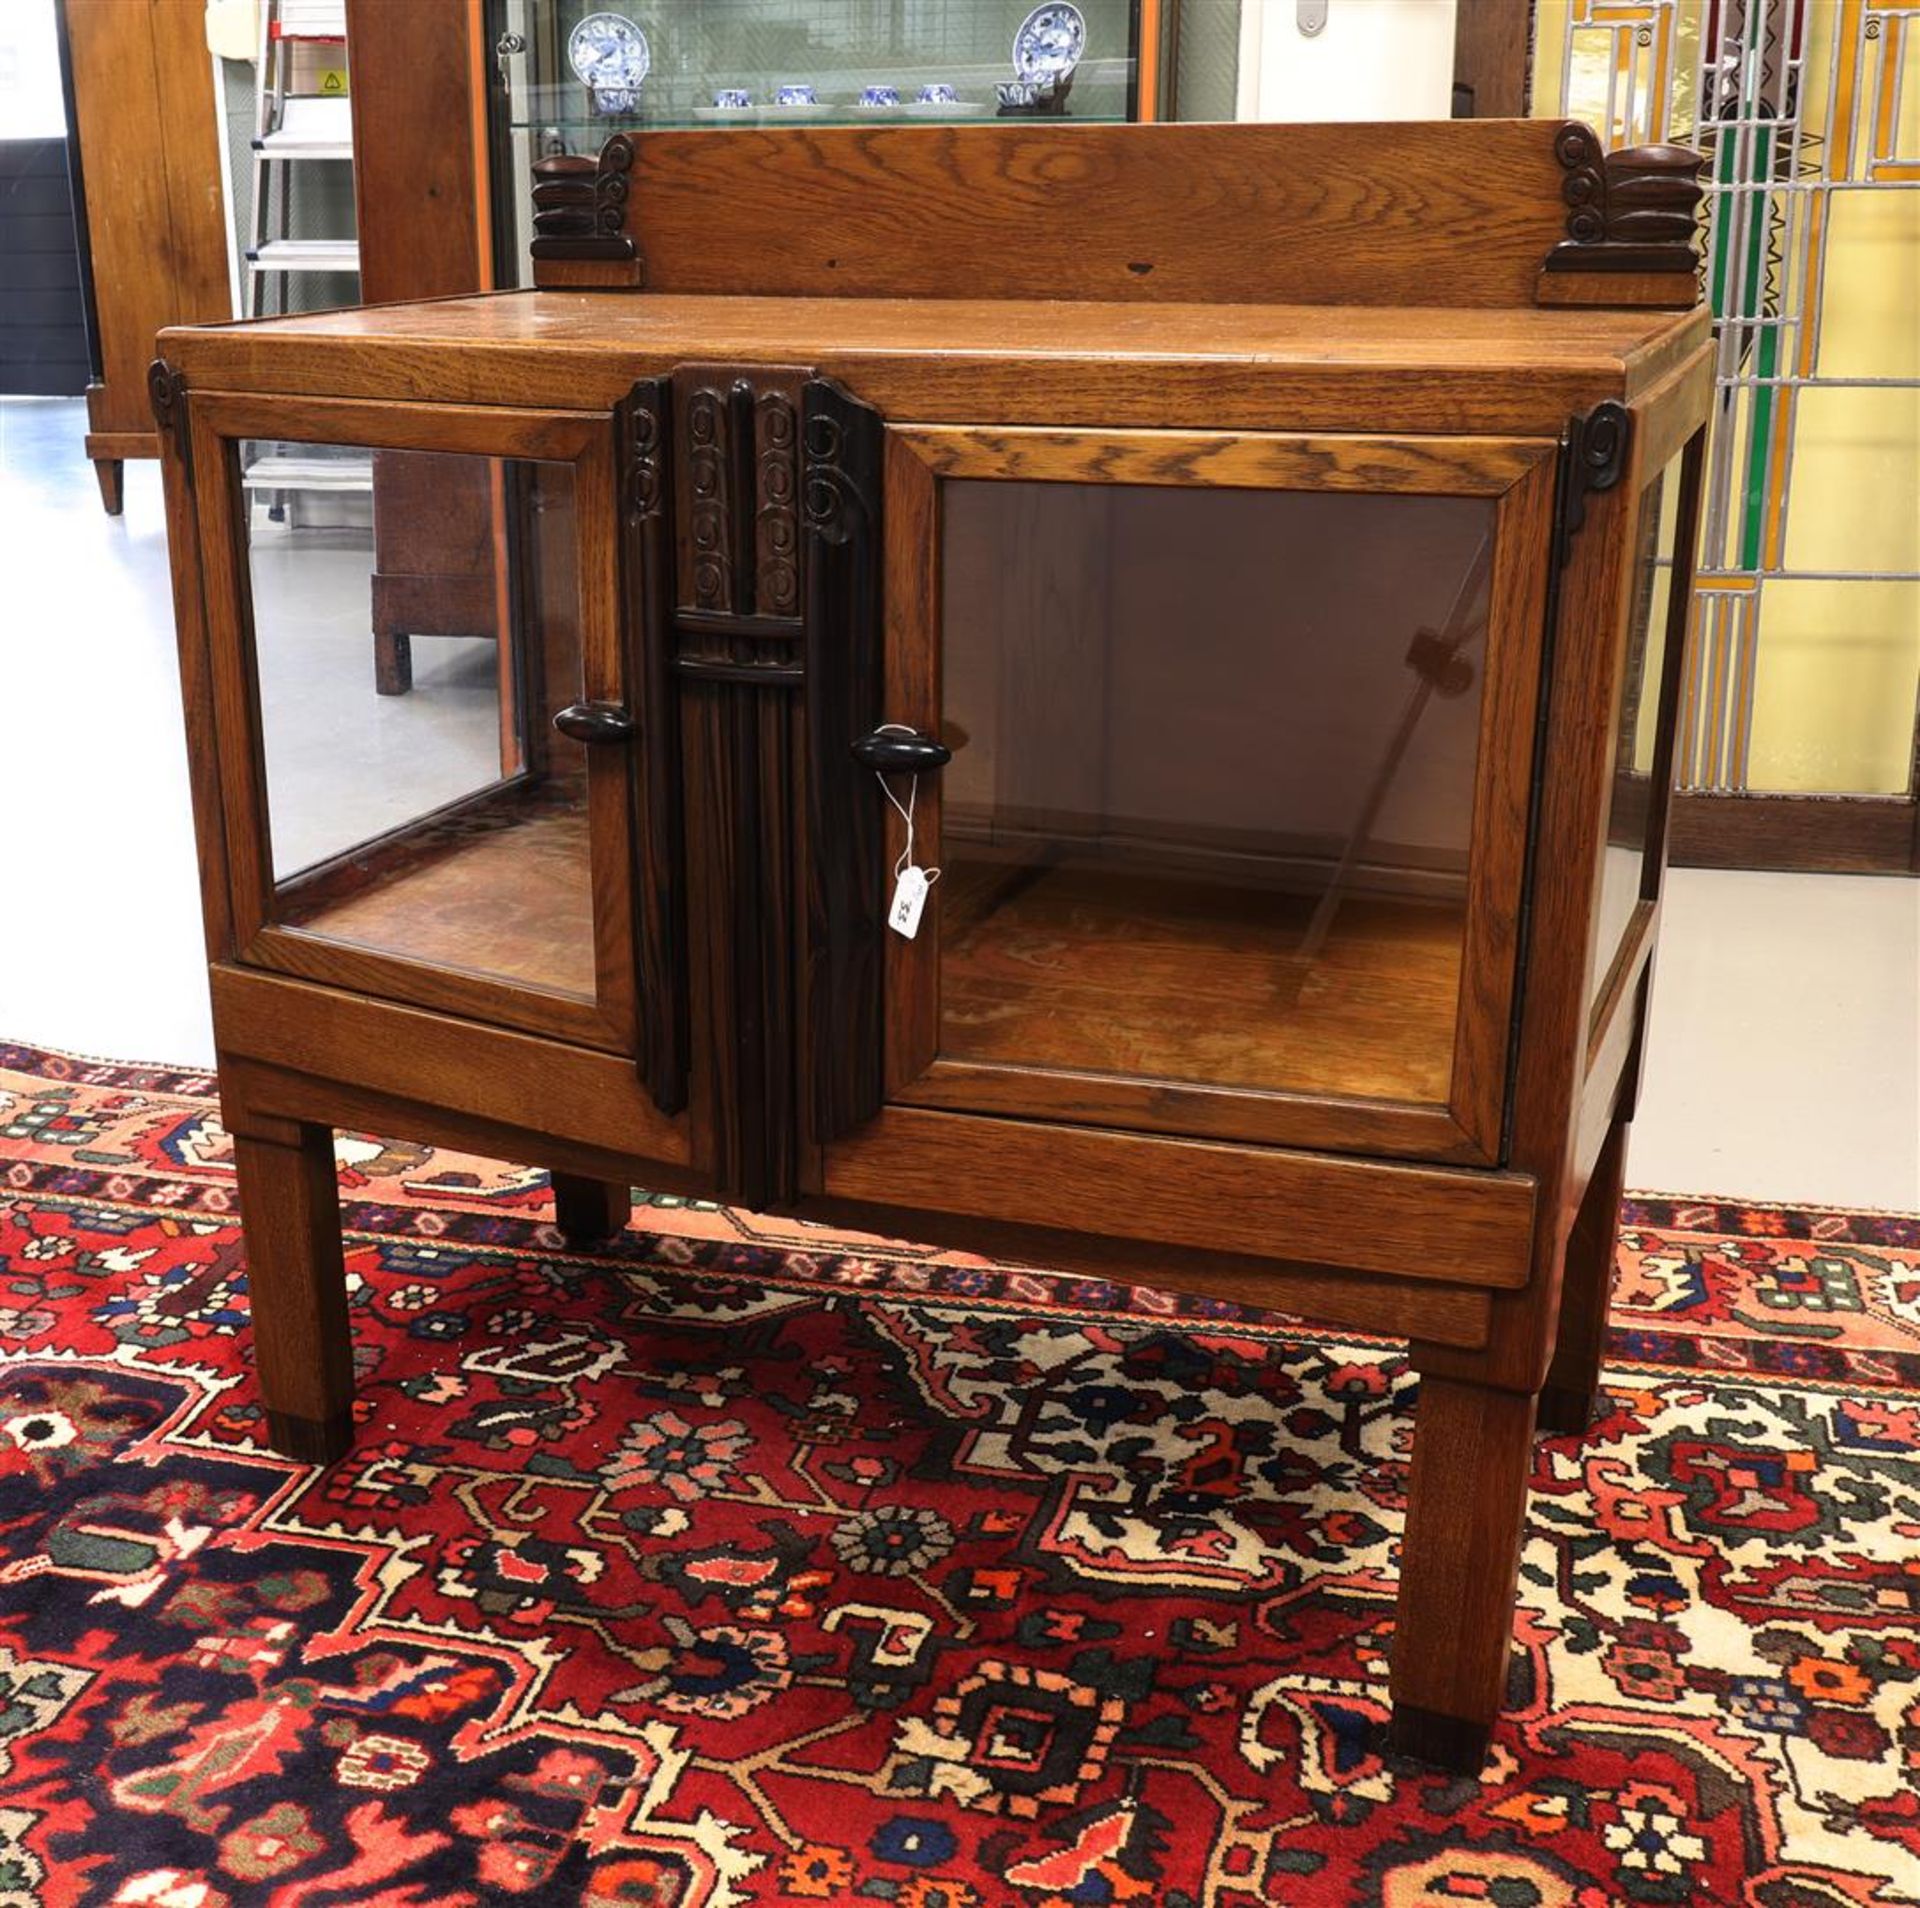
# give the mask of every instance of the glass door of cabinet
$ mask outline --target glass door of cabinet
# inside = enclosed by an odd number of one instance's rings
[[[940,738],[952,759],[915,789],[918,860],[939,870],[917,938],[888,937],[891,1102],[1172,1133],[1487,1162],[1499,1154],[1533,732],[1551,443],[933,429],[892,433],[888,508],[934,526],[930,550],[892,544],[886,715]]]
[[[609,419],[212,397],[194,399],[195,468],[223,474],[202,502],[233,869],[233,904],[243,960],[395,999],[629,1052],[636,1042],[629,871],[632,743],[619,646]]]

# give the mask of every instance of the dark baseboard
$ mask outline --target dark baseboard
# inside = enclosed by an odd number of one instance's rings
[[[1904,874],[1920,873],[1920,803],[1912,797],[1738,794],[1680,791],[1674,799],[1669,858],[1674,865],[1792,871]]]

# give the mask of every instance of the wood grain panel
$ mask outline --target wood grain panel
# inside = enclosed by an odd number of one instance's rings
[[[218,964],[211,972],[216,1040],[223,1056],[231,1054],[532,1133],[545,1133],[638,1161],[684,1165],[690,1158],[684,1122],[669,1120],[653,1109],[628,1060],[445,1015]]]
[[[939,628],[939,519],[937,487],[929,467],[895,430],[886,433],[882,466],[885,495],[883,522],[884,605],[881,719],[936,736],[941,728],[941,644],[932,638]],[[906,1087],[934,1062],[938,1041],[938,948],[933,936],[909,940],[887,932],[883,963],[885,1002],[883,1088],[890,1097]],[[889,810],[885,849],[890,863],[904,847],[904,829]],[[929,838],[939,839],[938,778],[929,778]]]
[[[223,1050],[219,1058],[222,1107],[240,1107],[250,1122],[264,1108],[289,1120],[311,1120],[347,1130],[445,1147],[486,1157],[544,1164],[549,1170],[618,1185],[645,1184],[649,1189],[692,1198],[711,1197],[711,1182],[691,1167],[553,1132],[551,1124],[528,1128],[460,1110],[446,1103],[415,1100],[347,1081],[306,1074]]]
[[[1498,1158],[1506,1103],[1512,1005],[1517,981],[1519,900],[1524,876],[1533,744],[1540,692],[1540,650],[1536,635],[1544,616],[1553,483],[1544,463],[1502,498],[1497,511],[1476,793],[1469,858],[1470,875],[1450,1107],[1485,1159]]]
[[[210,430],[228,439],[264,437],[474,456],[570,461],[611,440],[611,411],[551,411],[498,406],[483,408],[431,403],[371,403],[196,389],[193,395],[195,417]]]
[[[980,1254],[996,1261],[1211,1298],[1402,1338],[1418,1333],[1433,1342],[1470,1350],[1485,1342],[1490,1300],[1486,1290],[1368,1274],[1332,1265],[1200,1252],[1188,1247],[1013,1223],[1000,1219],[810,1196],[798,1203],[796,1214],[811,1222]],[[991,1310],[993,1301],[969,1299]]]
[[[162,467],[181,696],[188,738],[187,751],[205,942],[210,962],[229,957],[235,948],[227,859],[228,841],[219,747],[213,712],[216,678],[210,644],[203,578],[201,530],[191,461],[187,453],[182,429],[161,433]],[[170,407],[177,412],[186,405],[185,395],[174,391]],[[157,377],[170,383],[171,373],[163,364]]]
[[[1911,796],[1777,795],[1683,790],[1675,796],[1671,857],[1683,866],[1847,873],[1920,873],[1920,801]]]
[[[210,59],[204,38],[202,0],[64,0],[102,376],[88,392],[91,456],[107,460],[159,454],[147,398],[146,374],[156,332],[165,326],[224,321],[232,316]]]
[[[368,305],[486,291],[493,281],[483,173],[477,171],[470,129],[484,120],[485,100],[476,94],[475,45],[481,25],[475,0],[346,0],[354,153],[354,181],[362,300]]]
[[[964,1214],[984,1205],[1007,1221],[1147,1239],[1263,1258],[1311,1258],[1414,1279],[1434,1279],[1491,1288],[1517,1287],[1526,1281],[1532,1243],[1534,1188],[1525,1175],[1381,1164],[1328,1155],[1277,1151],[890,1106],[855,1139],[828,1148],[823,1189],[831,1196]]]
[[[1456,0],[1454,80],[1456,92],[1464,87],[1467,97],[1464,108],[1456,102],[1456,114],[1479,119],[1522,116],[1528,111],[1528,86],[1535,0]]]
[[[1638,490],[1662,473],[1700,427],[1700,420],[1712,401],[1714,368],[1712,348],[1702,344],[1640,395],[1635,407],[1636,419],[1632,469],[1628,481]]]
[[[1242,486],[1373,494],[1497,495],[1552,458],[1552,446],[1544,441],[1453,437],[1427,444],[1361,435],[1314,437],[1223,432],[1142,431],[1093,433],[1042,428],[992,429],[954,427],[905,427],[897,433],[940,477],[1181,486]]]
[[[1136,307],[1013,301],[649,296],[630,299],[552,291],[300,316],[219,330],[168,333],[162,347],[198,386],[351,397],[608,409],[625,397],[633,379],[695,361],[811,364],[898,424],[910,421],[1241,429],[1395,431],[1556,436],[1569,415],[1608,397],[1631,397],[1666,374],[1705,338],[1707,315],[1353,307],[1342,310],[1336,342],[1323,307],[1185,304]]]
[[[1186,299],[1484,306],[1526,303],[1544,254],[1565,235],[1554,122],[1518,120],[1353,126],[1277,125],[1038,126],[1003,123],[973,127],[636,133],[630,220],[653,291],[940,297],[952,290],[956,246],[964,244],[973,295],[1153,302]],[[1070,244],[1035,244],[1044,231],[1071,232]]]
[[[1485,1154],[1444,1105],[1326,1093],[1279,1094],[1187,1086],[1173,1081],[936,1058],[919,1076],[891,1093],[898,1103],[957,1111],[990,1109],[1003,1105],[1027,1117],[1156,1133],[1292,1147],[1325,1147],[1367,1155],[1387,1153],[1451,1164],[1484,1164]]]
[[[208,693],[198,712],[201,739],[213,756],[224,822],[230,934],[235,948],[250,944],[265,924],[272,873],[267,818],[267,792],[248,554],[247,506],[234,445],[207,425],[197,398],[185,397],[193,486],[200,539]]]

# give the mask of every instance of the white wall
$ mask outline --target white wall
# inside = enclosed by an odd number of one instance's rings
[[[1355,121],[1449,118],[1454,64],[1455,0],[1326,0],[1326,25],[1311,37],[1299,31],[1297,0],[1245,0],[1242,18],[1238,118],[1285,121]]]

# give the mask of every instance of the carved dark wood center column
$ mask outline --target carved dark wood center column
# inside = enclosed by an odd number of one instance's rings
[[[678,710],[679,787],[668,797],[684,820],[690,1089],[714,1148],[712,1166],[722,1198],[762,1207],[789,1203],[802,1187],[808,1150],[877,1107],[880,1075],[879,918],[884,899],[877,796],[849,755],[850,742],[877,718],[879,418],[866,407],[800,368],[690,366],[637,389],[630,407],[635,444],[670,444],[671,485],[652,451],[631,466],[653,540],[637,554],[644,674]]]

